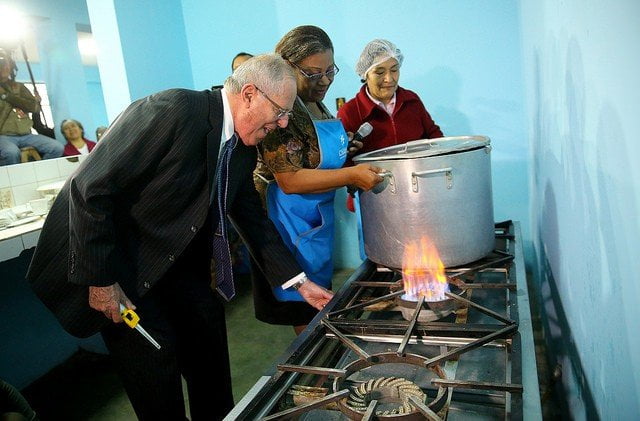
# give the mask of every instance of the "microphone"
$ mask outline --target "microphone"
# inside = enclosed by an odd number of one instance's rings
[[[350,147],[355,146],[354,142],[357,141],[362,141],[363,138],[367,136],[371,133],[373,129],[372,125],[368,122],[365,122],[359,127],[357,131],[354,135],[352,140],[349,142],[348,147]]]

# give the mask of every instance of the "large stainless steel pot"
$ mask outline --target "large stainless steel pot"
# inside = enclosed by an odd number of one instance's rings
[[[365,251],[372,261],[392,268],[401,268],[405,245],[426,236],[434,243],[446,268],[459,265],[485,257],[494,247],[494,226],[492,196],[490,152],[490,138],[483,136],[463,136],[413,141],[356,156],[353,162],[373,164],[384,169],[384,181],[369,192],[359,192]]]

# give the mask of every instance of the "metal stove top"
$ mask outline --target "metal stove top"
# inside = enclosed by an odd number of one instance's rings
[[[282,419],[295,418],[301,420],[415,420],[542,419],[519,224],[508,221],[496,225],[496,248],[490,255],[465,267],[447,269],[447,275],[456,287],[446,296],[454,311],[434,321],[433,313],[423,301],[400,305],[399,298],[403,291],[399,273],[367,261],[356,270],[326,307],[280,358],[273,373],[260,379],[228,416],[227,420]]]

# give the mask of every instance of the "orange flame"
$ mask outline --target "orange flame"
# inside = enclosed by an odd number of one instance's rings
[[[449,291],[444,265],[441,260],[434,244],[429,241],[426,237],[422,237],[419,244],[416,242],[411,242],[405,246],[403,258],[403,278],[405,294],[403,298],[417,302],[419,296],[424,296],[426,301],[440,301],[446,299],[444,293]]]

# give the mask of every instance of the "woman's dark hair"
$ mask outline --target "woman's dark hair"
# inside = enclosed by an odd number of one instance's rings
[[[73,119],[64,119],[61,123],[60,127],[62,133],[66,140],[66,136],[64,133],[64,126],[66,123],[73,122],[80,128],[82,133],[81,136],[84,140],[85,136],[85,133],[83,125],[78,121]]]
[[[329,50],[333,51],[333,45],[328,35],[323,30],[318,27],[310,25],[306,25],[296,27],[283,36],[277,44],[275,48],[275,52],[281,55],[284,59],[297,64],[309,56]]]

